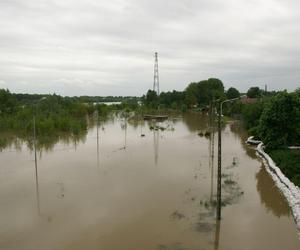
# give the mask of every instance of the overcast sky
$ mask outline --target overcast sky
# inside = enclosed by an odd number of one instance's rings
[[[8,88],[12,92],[43,93],[55,93],[63,95],[143,95],[153,84],[154,51],[159,52],[160,91],[174,90],[183,90],[190,82],[215,77],[222,80],[226,88],[233,86],[244,92],[251,86],[263,87],[266,83],[269,89],[284,89],[293,90],[300,86],[300,0],[142,0],[0,0],[0,88]]]

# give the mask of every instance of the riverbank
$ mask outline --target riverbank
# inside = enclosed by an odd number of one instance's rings
[[[274,181],[276,185],[282,193],[286,199],[291,209],[298,228],[300,228],[300,188],[293,183],[290,179],[286,177],[270,156],[270,155],[265,152],[263,143],[254,139],[253,135],[247,139],[246,143],[253,145],[257,145],[256,152],[257,150],[258,155],[262,158],[267,171],[270,175]]]

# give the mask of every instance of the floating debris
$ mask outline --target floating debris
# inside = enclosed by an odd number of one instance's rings
[[[234,185],[237,183],[231,179],[226,179],[224,182],[224,184],[229,185]]]
[[[176,210],[176,211],[171,214],[171,218],[174,219],[178,219],[179,220],[185,218],[185,215],[181,213]]]
[[[237,165],[237,157],[233,157],[233,161],[232,164],[233,166]]]
[[[211,232],[214,228],[215,227],[214,224],[209,223],[205,222],[197,222],[199,223],[195,223],[193,226],[193,229],[198,232],[202,232],[204,233]]]
[[[211,133],[208,131],[206,131],[204,135],[205,137],[209,137]]]

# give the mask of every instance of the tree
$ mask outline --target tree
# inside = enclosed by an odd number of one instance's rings
[[[262,90],[258,88],[260,87],[251,87],[247,92],[247,97],[252,98],[258,98],[262,96]]]
[[[198,88],[198,84],[193,82],[189,84],[185,91],[185,100],[186,104],[190,107],[195,105],[197,104]]]
[[[156,91],[150,90],[149,89],[147,93],[144,102],[145,100],[145,105],[152,108],[157,108],[158,106],[158,97]]]
[[[265,144],[269,148],[274,148],[283,147],[291,145],[300,145],[300,96],[295,93],[288,93],[284,91],[271,98],[269,102],[266,105],[263,111],[261,116],[258,130],[261,138]]]
[[[10,114],[16,111],[17,105],[17,101],[15,97],[11,94],[9,90],[1,89],[0,90],[0,114]]]
[[[185,95],[184,92],[172,90],[174,91],[170,92],[172,91],[165,92],[161,92],[159,96],[159,104],[164,106],[164,107],[176,109],[175,107],[180,107],[183,103]]]
[[[240,92],[235,88],[231,87],[227,90],[226,95],[227,99],[231,99],[236,98],[240,96]]]
[[[186,104],[190,106],[195,104],[202,105],[202,106],[207,105],[214,99],[216,99],[223,98],[224,94],[224,87],[222,82],[218,79],[214,78],[209,78],[211,79],[201,81],[197,83],[194,82],[189,84],[185,91],[186,95],[185,100],[186,100]]]

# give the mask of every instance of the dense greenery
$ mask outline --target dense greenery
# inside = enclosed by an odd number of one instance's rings
[[[85,115],[89,112],[89,107],[74,101],[69,98],[65,98],[55,95],[48,95],[39,100],[27,105],[20,105],[15,96],[11,94],[8,90],[0,90],[0,101],[1,105],[0,110],[0,130],[15,131],[22,134],[31,133],[33,129],[33,117],[35,117],[37,134],[43,135],[44,134],[54,134],[60,132],[70,132],[77,134],[82,130],[86,128],[86,122]]]
[[[227,90],[226,95],[227,99],[231,99],[236,98],[240,96],[240,92],[235,88],[231,87]]]
[[[234,104],[235,108],[230,110],[239,111],[242,115],[249,133],[255,136],[263,141],[266,147],[265,150],[271,157],[286,176],[296,185],[300,186],[300,150],[290,150],[287,146],[300,145],[300,93],[299,89],[292,93],[279,92],[272,96],[268,93],[258,100],[248,103],[241,104],[243,103]]]
[[[300,96],[295,93],[282,92],[271,98],[264,106],[264,108],[260,118],[258,129],[259,135],[263,140],[267,147],[272,148],[284,147],[286,146],[300,144]]]
[[[189,108],[190,107],[194,105],[204,106],[207,105],[213,100],[224,98],[224,87],[222,82],[218,79],[214,78],[210,78],[210,79],[197,82],[190,83],[187,87],[185,91],[185,101]]]
[[[158,108],[163,109],[168,109],[185,111],[189,108],[204,107],[210,104],[212,100],[223,98],[225,99],[224,87],[222,82],[218,79],[214,78],[209,79],[198,82],[193,82],[188,85],[184,91],[177,91],[173,90],[172,92],[163,92],[158,96],[156,92],[152,90],[148,90],[147,94],[141,98],[144,105],[149,108],[156,109]]]
[[[247,92],[247,97],[252,98],[257,98],[262,97],[263,93],[264,92],[260,89],[258,88],[260,87],[251,87]]]
[[[298,150],[282,149],[276,149],[270,150],[272,149],[267,149],[267,152],[275,162],[277,166],[279,166],[282,171],[292,182],[300,187],[300,151]]]
[[[242,113],[243,117],[246,127],[249,131],[249,133],[255,136],[258,136],[259,133],[258,128],[260,122],[260,118],[264,108],[264,103],[262,102],[256,102],[254,103],[253,103],[242,105]]]
[[[13,132],[23,136],[32,136],[34,116],[36,124],[36,130],[39,138],[51,135],[60,136],[64,133],[70,133],[75,136],[84,133],[87,128],[87,117],[97,113],[101,117],[105,117],[113,110],[123,110],[126,114],[133,110],[136,114],[172,112],[177,111],[184,112],[190,109],[207,111],[210,104],[217,100],[221,101],[239,97],[241,92],[232,87],[225,91],[222,81],[215,78],[191,83],[182,91],[175,91],[161,92],[158,96],[155,91],[149,90],[143,97],[91,97],[87,96],[75,97],[62,97],[55,94],[51,95],[27,94],[12,94],[8,90],[0,89],[0,130]],[[298,172],[287,165],[299,166],[293,161],[299,161],[299,155],[290,152],[286,148],[291,145],[300,145],[300,88],[293,93],[281,92],[266,92],[257,87],[251,87],[247,92],[247,98],[242,101],[229,102],[224,105],[223,113],[229,116],[238,115],[243,119],[250,134],[255,136],[263,141],[274,160],[284,169],[285,173],[298,183],[299,179]],[[102,102],[121,102],[121,104],[109,105],[102,104]],[[1,136],[0,146],[6,141]]]
[[[53,140],[56,137],[63,137],[62,133],[67,133],[76,136],[86,131],[87,127],[87,117],[91,116],[97,112],[100,117],[105,117],[112,111],[122,109],[137,110],[139,106],[138,103],[139,98],[135,97],[63,97],[55,94],[51,95],[47,94],[18,94],[10,93],[9,90],[0,89],[0,128],[1,132],[15,133],[22,137],[32,137],[33,132],[34,120],[36,124],[36,130],[39,140],[45,140],[45,137],[52,137]],[[107,101],[122,101],[122,104],[108,105],[99,102],[105,102]],[[2,135],[2,140],[5,140]]]
[[[257,99],[253,102],[237,103],[231,106],[226,110],[228,115],[232,115],[237,113],[241,114],[249,133],[262,140],[268,148],[275,148],[286,147],[292,145],[300,145],[300,95],[297,91],[292,93],[288,93],[285,91],[281,91],[272,96],[268,95],[261,96],[263,98]]]
[[[104,97],[100,96],[82,96],[78,97],[64,97],[66,98],[70,98],[74,101],[82,103],[99,103],[112,102],[116,102],[139,101],[140,98],[136,97],[128,96],[108,96]],[[12,94],[12,96],[16,99],[18,103],[25,105],[27,105],[37,101],[43,98],[48,96],[49,95],[41,94],[21,94],[17,93],[19,94]]]

